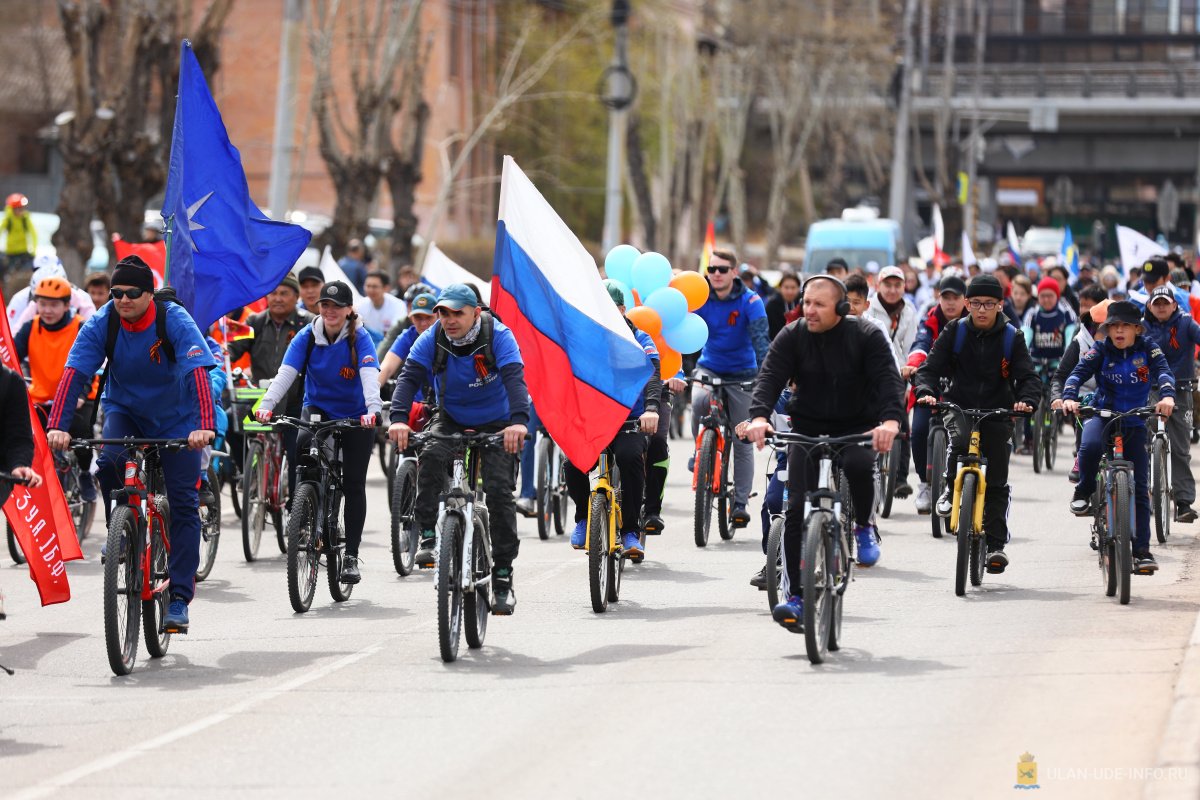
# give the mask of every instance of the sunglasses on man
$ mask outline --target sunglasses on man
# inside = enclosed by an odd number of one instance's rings
[[[707,267],[707,272],[710,274],[724,274],[728,273],[732,270],[732,266],[721,266],[711,266]]]
[[[115,300],[121,300],[127,298],[135,300],[146,294],[146,290],[139,287],[132,287],[128,289],[110,288],[110,296]]]

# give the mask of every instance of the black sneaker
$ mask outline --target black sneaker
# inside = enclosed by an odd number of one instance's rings
[[[731,518],[732,524],[734,528],[744,528],[748,526],[751,518],[749,513],[744,505],[735,505]]]
[[[435,566],[436,556],[436,535],[434,531],[430,530],[426,530],[421,533],[418,552],[414,555],[414,560],[419,569],[431,569]]]
[[[1082,493],[1077,489],[1074,494],[1069,506],[1071,513],[1076,516],[1083,517],[1090,516],[1093,512],[1091,495]]]
[[[750,580],[750,585],[762,591],[767,590],[767,581],[765,573],[765,564]]]
[[[200,506],[211,507],[216,503],[214,494],[207,480],[201,480],[198,491],[198,503]]]
[[[1175,512],[1174,521],[1185,524],[1195,522],[1197,518],[1197,513],[1188,503],[1177,503]]]
[[[340,582],[346,584],[358,584],[361,580],[361,575],[357,556],[344,555],[341,562],[341,567],[339,575]]]
[[[1134,574],[1146,575],[1150,575],[1158,570],[1157,562],[1149,550],[1134,553]]]
[[[893,497],[897,499],[904,499],[912,495],[913,491],[912,487],[908,483],[906,479],[898,484],[894,490]]]
[[[660,535],[665,527],[664,519],[658,514],[650,514],[644,519],[643,530],[648,535]]]
[[[511,615],[515,609],[516,601],[515,591],[513,585],[513,568],[509,567],[496,567],[493,572],[492,579],[493,594],[492,613],[498,616],[504,616]]]
[[[1009,563],[1009,561],[1003,549],[997,549],[988,553],[986,557],[986,571],[990,574],[1000,574],[1004,572]]]

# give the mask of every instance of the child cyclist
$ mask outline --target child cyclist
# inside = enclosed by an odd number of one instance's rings
[[[1071,415],[1078,411],[1079,386],[1093,377],[1098,385],[1091,404],[1097,408],[1124,412],[1147,405],[1152,386],[1157,386],[1161,398],[1155,407],[1159,413],[1169,417],[1174,407],[1175,384],[1171,368],[1160,347],[1142,336],[1142,315],[1136,306],[1127,300],[1109,304],[1103,330],[1108,339],[1096,343],[1073,370],[1063,388],[1063,410]],[[1150,550],[1150,508],[1145,424],[1140,418],[1128,418],[1120,422],[1125,444],[1125,456],[1134,463],[1136,527],[1133,544],[1136,574],[1152,574],[1158,567]],[[1103,437],[1108,420],[1096,416],[1084,424],[1079,453],[1080,479],[1069,507],[1075,516],[1089,516],[1092,512],[1091,498],[1095,489],[1099,463],[1105,444]]]

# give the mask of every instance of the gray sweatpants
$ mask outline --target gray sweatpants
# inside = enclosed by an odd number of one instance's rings
[[[735,437],[732,442],[734,483],[734,505],[746,506],[751,492],[754,474],[753,444],[739,440]],[[727,401],[726,411],[731,429],[748,418],[751,397],[749,392],[735,385],[724,385]],[[709,413],[709,387],[696,382],[692,387],[692,419],[691,424],[693,440],[698,433],[700,419]],[[697,369],[697,373],[702,372],[711,376],[728,380],[727,376],[719,376],[707,370]],[[737,382],[747,379],[737,378]]]
[[[1193,418],[1193,399],[1191,391],[1177,391],[1175,398],[1175,407],[1171,416],[1166,422],[1166,428],[1171,450],[1171,461],[1172,499],[1177,503],[1193,505],[1196,499],[1195,480],[1190,467],[1190,440]],[[1157,403],[1159,396],[1157,390],[1151,390],[1149,404]]]

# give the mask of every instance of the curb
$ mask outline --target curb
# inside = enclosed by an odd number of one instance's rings
[[[1199,613],[1182,661],[1175,688],[1173,703],[1159,748],[1156,763],[1156,771],[1167,771],[1148,779],[1144,785],[1142,797],[1146,800],[1197,800],[1200,796],[1200,613]]]

